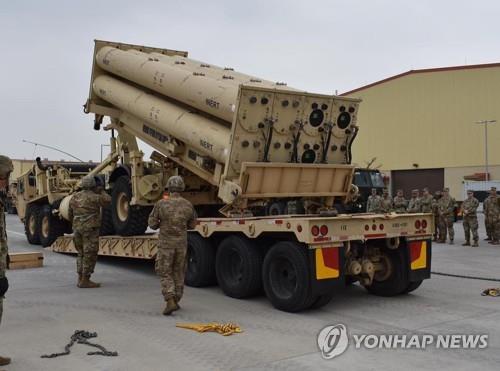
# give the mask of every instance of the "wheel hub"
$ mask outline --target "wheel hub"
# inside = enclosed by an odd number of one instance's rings
[[[124,222],[128,219],[129,211],[129,206],[130,208],[128,196],[124,193],[120,193],[117,199],[117,215],[120,221]]]
[[[41,228],[41,232],[43,236],[43,237],[47,238],[49,236],[50,232],[49,233],[50,227],[49,222],[49,218],[48,216],[44,216],[42,220]]]

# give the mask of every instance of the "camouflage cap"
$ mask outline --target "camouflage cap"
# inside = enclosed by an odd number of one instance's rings
[[[449,192],[449,188],[447,187],[443,189],[443,192]]]
[[[185,185],[182,177],[180,176],[173,176],[168,179],[166,187],[169,192],[183,192],[185,188]]]
[[[414,189],[413,188],[412,193],[419,193],[419,189]]]
[[[96,182],[94,177],[92,176],[85,176],[81,181],[81,185],[83,189],[92,189],[96,187]]]
[[[491,187],[492,188],[489,190],[494,191],[496,192],[497,191],[497,187]]]
[[[0,178],[4,178],[8,177],[13,170],[13,164],[10,158],[6,156],[2,155],[0,155]]]
[[[422,189],[424,190],[422,191],[427,191],[428,193],[429,189],[430,188],[426,187]]]

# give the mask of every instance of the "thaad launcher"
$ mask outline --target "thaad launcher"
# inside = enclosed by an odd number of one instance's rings
[[[189,58],[186,52],[96,40],[90,91],[85,111],[95,113],[95,128],[99,130],[104,116],[111,117],[111,124],[105,128],[118,132],[118,142],[121,147],[112,146],[133,164],[136,157],[130,153],[137,148],[133,141],[138,138],[150,145],[173,164],[169,171],[185,175],[189,192],[198,195],[192,199],[195,203],[220,204],[243,210],[275,200],[299,200],[326,208],[331,208],[336,200],[344,200],[348,194],[354,168],[351,164],[351,145],[357,133],[356,121],[360,100],[330,95],[314,94],[290,88],[283,83],[273,82]],[[141,181],[133,187],[142,191],[133,197],[132,204],[147,204],[157,198],[166,178],[165,174],[150,172],[148,182]],[[137,174],[147,174],[137,169]]]

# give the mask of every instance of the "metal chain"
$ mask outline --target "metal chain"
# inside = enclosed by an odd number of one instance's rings
[[[91,343],[87,340],[98,336],[96,332],[91,332],[83,330],[76,330],[72,336],[70,341],[64,348],[64,352],[42,355],[41,358],[55,358],[60,356],[69,355],[72,347],[75,343],[79,344],[83,344],[89,346],[99,349],[101,351],[89,352],[88,351],[87,355],[118,356],[118,352],[114,351],[109,351],[104,347],[98,344]]]
[[[440,272],[434,272],[433,270],[432,274],[437,275],[453,277],[460,278],[471,279],[487,281],[500,282],[500,279],[494,278],[483,277],[473,276],[462,275],[452,274]]]

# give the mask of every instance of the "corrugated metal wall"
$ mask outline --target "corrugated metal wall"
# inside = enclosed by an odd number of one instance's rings
[[[417,189],[421,190],[426,187],[433,193],[437,190],[442,190],[444,187],[444,169],[425,169],[403,170],[396,170],[391,172],[391,186],[393,195],[395,195],[397,190],[400,189],[404,190],[405,197],[410,198],[412,189]]]

